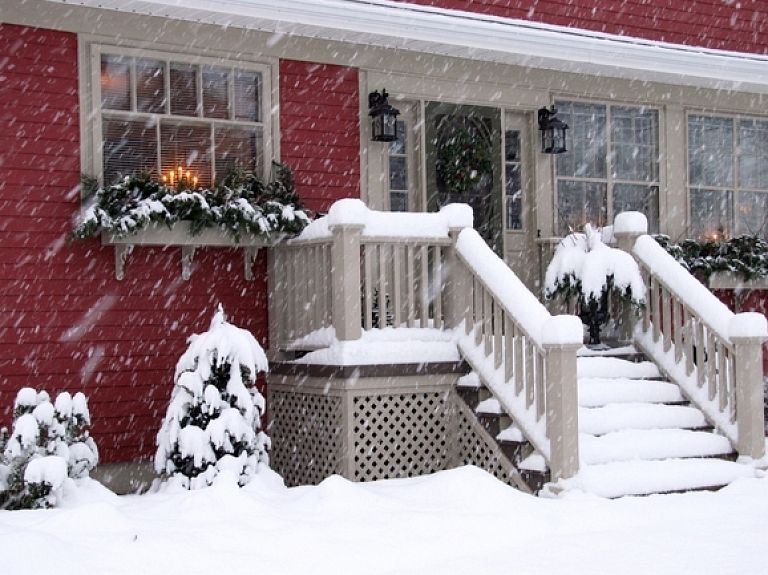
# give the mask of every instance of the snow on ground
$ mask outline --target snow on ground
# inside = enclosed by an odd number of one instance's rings
[[[354,484],[335,476],[315,487],[284,488],[272,475],[260,475],[249,486],[238,490],[235,477],[224,473],[211,488],[195,491],[116,497],[92,480],[65,498],[65,507],[51,510],[0,512],[0,571],[5,575],[37,574],[192,574],[201,573],[252,574],[391,574],[446,575],[476,572],[494,574],[571,574],[738,575],[766,573],[768,537],[768,479],[741,479],[721,491],[607,500],[575,493],[558,500],[536,498],[511,489],[475,467],[465,467],[420,478]]]

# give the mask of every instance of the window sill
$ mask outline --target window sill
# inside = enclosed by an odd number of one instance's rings
[[[206,247],[243,248],[244,276],[247,281],[253,281],[253,265],[260,248],[274,245],[280,238],[269,240],[262,237],[244,234],[237,243],[232,235],[220,228],[208,228],[196,235],[190,234],[191,222],[177,222],[171,227],[155,224],[126,237],[115,237],[107,232],[102,232],[102,245],[115,246],[115,277],[119,282],[125,278],[125,266],[127,258],[135,246],[144,246],[181,247],[182,278],[187,281],[191,278],[195,249]]]

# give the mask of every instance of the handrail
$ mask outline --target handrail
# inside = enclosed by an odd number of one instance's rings
[[[662,370],[704,414],[715,427],[729,439],[740,455],[758,458],[764,456],[762,382],[762,343],[766,338],[766,321],[760,313],[734,314],[703,285],[677,262],[651,237],[645,234],[635,234],[632,240],[623,242],[639,263],[648,291],[647,304],[633,334],[636,345],[660,366]]]
[[[464,286],[463,293],[471,295],[463,303],[463,322],[466,335],[458,340],[464,356],[527,438],[548,463],[554,481],[571,477],[578,472],[578,420],[576,352],[582,344],[582,329],[580,320],[574,316],[552,316],[503,261],[495,255],[474,230],[466,229],[459,235],[456,247],[458,264],[453,272],[458,283]]]

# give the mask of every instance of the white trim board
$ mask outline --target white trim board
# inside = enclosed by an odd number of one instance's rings
[[[748,92],[768,93],[768,56],[706,49],[598,33],[569,28],[383,0],[206,0],[46,0],[51,2],[239,28],[266,31],[281,35],[315,38],[530,67],[562,71]]]

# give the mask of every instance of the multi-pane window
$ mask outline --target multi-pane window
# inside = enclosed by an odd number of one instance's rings
[[[262,116],[263,102],[262,71],[225,66],[208,66],[177,61],[172,58],[154,58],[102,53],[100,90],[102,165],[104,181],[109,183],[131,174],[143,172],[159,177],[181,169],[205,186],[223,178],[236,167],[262,174],[264,149],[265,127]]]
[[[688,120],[689,188],[690,202],[690,235],[696,238],[716,238],[744,234],[759,234],[768,238],[768,156],[768,122],[751,119],[697,115],[689,115]]]
[[[409,177],[408,170],[408,140],[405,122],[401,121],[397,121],[396,129],[397,139],[389,143],[388,152],[388,167],[389,187],[390,207],[391,211],[409,211],[408,192],[409,187],[408,184]]]
[[[557,208],[557,230],[563,235],[580,228],[586,223],[601,226],[611,223],[616,214],[626,211],[640,211],[648,217],[649,228],[654,231],[658,229],[659,162],[658,111],[646,108],[571,102],[557,102],[558,115],[570,128],[570,145],[567,153],[557,155],[556,166]]]

